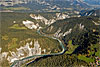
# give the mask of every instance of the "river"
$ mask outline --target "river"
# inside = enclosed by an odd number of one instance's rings
[[[59,42],[61,47],[62,47],[62,51],[58,53],[45,54],[39,55],[35,55],[24,58],[20,60],[14,61],[10,67],[17,67],[15,66],[19,64],[19,62],[24,62],[22,61],[27,60],[31,58],[38,57],[43,57],[56,55],[60,55],[64,53],[65,52],[65,48],[63,44],[60,40],[60,39],[53,37],[49,37],[51,36],[44,35],[40,33],[40,29],[38,29],[37,32],[39,35],[44,36],[50,38],[55,39]],[[33,60],[33,61],[27,64],[28,65],[36,60]]]

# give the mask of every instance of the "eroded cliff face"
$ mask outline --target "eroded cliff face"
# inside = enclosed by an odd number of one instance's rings
[[[27,20],[22,22],[27,28],[32,29],[38,29],[42,28],[41,25],[40,27],[38,23],[35,24],[34,22]]]
[[[41,48],[39,43],[37,42],[39,41],[34,41],[34,45],[32,41],[31,41],[30,43],[26,43],[26,45],[24,46],[19,47],[21,48],[16,48],[17,51],[16,52],[12,52],[10,51],[11,56],[8,56],[7,60],[11,63],[15,61],[16,60],[17,60],[30,56],[37,55],[41,55]],[[29,47],[33,45],[35,47],[31,48],[33,47]]]
[[[90,29],[95,29],[95,28],[99,30],[100,30],[99,28],[100,26],[100,18],[99,20],[98,16],[90,17],[89,16],[83,17],[78,18],[80,17],[70,17],[68,20],[68,16],[66,19],[65,16],[67,15],[63,15],[63,18],[58,20],[57,21],[46,28],[42,30],[42,32],[48,35],[49,35],[59,38],[66,37],[66,40],[68,38],[69,40],[72,36],[72,35],[76,37],[77,36],[79,36],[76,34],[80,34]],[[59,16],[61,15],[59,13],[56,15],[60,18]]]
[[[54,17],[52,18],[47,19],[47,18],[40,15],[41,14],[36,15],[34,14],[30,14],[30,17],[38,21],[39,20],[42,22],[40,23],[44,23],[46,25],[50,25],[57,21],[58,20],[62,20],[68,18],[69,18],[71,17],[67,15],[62,13],[56,13]]]
[[[38,55],[49,54],[53,53],[57,53],[61,51],[62,50],[58,47],[60,46],[58,42],[53,43],[52,40],[45,37],[43,39],[43,37],[38,39],[33,37],[34,38],[30,38],[20,41],[19,44],[15,43],[20,46],[12,49],[13,50],[4,51],[6,52],[2,51],[2,48],[0,48],[0,62],[1,60],[2,62],[1,61],[0,64],[1,65],[3,64],[1,63],[4,61],[9,64],[11,64],[16,61],[19,60],[21,60],[28,57]],[[34,59],[38,57],[40,56],[37,56],[37,57],[31,58],[21,61],[21,63],[24,63],[28,61],[29,60]],[[23,64],[18,64],[21,65]],[[52,44],[49,44],[50,43]]]
[[[38,15],[34,14],[30,14],[30,17],[36,20],[37,22],[36,25],[34,22],[28,20],[24,21],[23,22],[23,23],[27,28],[32,29],[41,29],[42,28],[40,24],[39,26],[39,23],[43,23],[48,26],[49,26],[54,23],[58,20],[63,20],[67,18],[69,18],[71,17],[67,15],[62,13],[56,13],[54,17],[52,18],[47,19],[41,15],[39,13]],[[63,33],[61,33],[61,29],[59,27],[58,31],[54,34],[54,37],[59,37],[64,36],[70,33],[71,33],[72,29],[70,29],[67,31]],[[50,26],[52,27],[48,28],[48,32],[49,31],[53,30],[54,26]],[[40,22],[38,22],[39,21],[40,19]]]
[[[33,41],[25,43],[27,44],[23,46],[18,47],[20,48],[15,48],[16,51],[2,52],[1,54],[2,48],[0,48],[0,60],[3,61],[3,59],[7,59],[9,62],[10,63],[14,62],[15,60],[19,60],[29,56],[37,55],[41,55],[42,53],[46,53],[46,49],[45,52],[43,48],[42,50],[41,47],[38,41],[39,40],[34,40],[34,44]]]

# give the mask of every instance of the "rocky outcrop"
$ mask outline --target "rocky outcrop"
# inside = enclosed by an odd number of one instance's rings
[[[71,33],[72,29],[70,29],[64,33],[63,36],[65,36]]]
[[[2,54],[0,49],[0,61],[2,61],[7,58],[8,52],[2,52]]]
[[[32,29],[36,29],[41,28],[38,23],[36,25],[34,22],[26,20],[27,21],[23,21],[23,23],[27,28]]]
[[[84,25],[80,24],[79,25],[79,29],[83,30],[84,29]]]
[[[48,20],[42,16],[40,15],[30,14],[31,18],[32,18],[36,20],[40,20],[46,24],[44,25],[48,25]]]
[[[67,15],[62,13],[56,13],[56,17],[50,18],[49,19],[49,20],[39,14],[37,15],[34,14],[30,14],[30,17],[36,20],[42,20],[40,21],[46,25],[50,25],[58,20],[62,20],[68,18],[69,18],[71,17]]]
[[[26,43],[26,45],[24,46],[19,47],[21,48],[16,48],[17,51],[16,52],[10,51],[9,51],[11,55],[12,56],[8,56],[7,59],[10,63],[15,62],[13,61],[17,60],[30,56],[37,55],[41,55],[41,48],[38,42],[39,41],[34,41],[34,48],[31,48],[30,45],[32,46],[33,42],[31,41],[30,43]]]
[[[100,23],[98,23],[94,21],[91,21],[96,25],[100,25]],[[99,22],[100,22],[100,21],[99,20]]]
[[[68,18],[69,18],[71,17],[67,15],[62,13],[56,13],[57,18],[55,19],[58,20],[62,20]]]
[[[26,45],[19,47],[21,48],[16,48],[16,51],[3,52],[1,53],[2,48],[0,48],[0,61],[3,61],[3,59],[7,59],[9,62],[10,63],[14,62],[15,60],[19,60],[24,58],[27,57],[35,55],[41,55],[41,52],[45,51],[44,52],[45,54],[46,50],[47,49],[43,49],[43,51],[40,46],[39,42],[34,40],[34,45],[32,40],[29,44],[27,41]],[[30,47],[30,46],[34,46],[35,47]]]
[[[57,37],[58,38],[62,36],[65,36],[71,33],[72,29],[70,29],[67,31],[63,33],[63,31],[62,33],[60,27],[58,30],[54,35],[54,37]]]

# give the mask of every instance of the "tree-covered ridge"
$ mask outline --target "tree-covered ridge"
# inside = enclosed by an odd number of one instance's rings
[[[72,44],[72,40],[69,40],[68,44],[67,45],[67,50],[64,55],[55,56],[45,57],[37,59],[33,62],[29,64],[28,63],[28,67],[35,66],[45,66],[43,67],[47,66],[50,67],[48,66],[52,67],[51,66],[53,67],[58,66],[62,66],[67,67],[65,66],[71,67],[69,66],[74,67],[79,67],[84,66],[86,67],[91,66],[95,65],[93,66],[99,66],[96,64],[100,62],[100,61],[97,60],[96,57],[100,57],[99,50],[100,52],[99,46],[100,48],[100,32],[95,30],[91,30],[89,31],[88,31],[82,34],[82,36],[81,34],[79,38],[75,38],[79,41],[77,41],[78,46]],[[71,52],[71,50],[72,48],[73,49],[72,51],[74,52]],[[68,55],[69,54],[71,55]]]
[[[74,55],[73,54],[77,55],[77,57],[78,59],[86,61],[88,64],[97,66],[100,65],[99,63],[100,61],[99,61],[95,58],[98,57],[100,58],[100,52],[99,54],[100,48],[99,49],[100,45],[100,24],[99,15],[97,16],[85,16],[78,18],[70,18],[62,20],[59,20],[52,24],[46,28],[41,31],[50,36],[52,36],[62,39],[66,46],[67,52],[66,50],[65,54],[70,54]],[[66,36],[65,34],[66,32]],[[61,37],[58,37],[59,36]]]
[[[59,20],[52,24],[46,28],[41,31],[47,34],[55,34],[58,30],[60,27],[61,31],[57,34],[63,33],[63,34],[71,29],[72,29],[71,33],[68,34],[64,36],[60,36],[66,41],[63,42],[67,43],[68,40],[72,40],[78,37],[79,37],[79,35],[87,31],[87,30],[91,30],[96,29],[98,31],[100,31],[100,27],[99,29],[100,25],[96,25],[92,22],[95,21],[97,23],[99,23],[99,17],[96,17],[91,16],[87,17],[83,17],[77,18],[72,18],[61,20]],[[49,28],[53,27],[52,28],[52,29]]]
[[[45,57],[41,58],[40,58],[36,60],[32,63],[28,65],[28,67],[35,66],[45,66],[43,67],[48,66],[53,66],[51,67],[60,66],[65,66],[63,67],[69,66],[67,67],[71,66],[74,67],[81,66],[79,67],[83,66],[87,67],[90,66],[94,66],[92,65],[97,66],[98,66],[97,62],[98,64],[100,61],[97,60],[96,57],[100,57],[99,50],[100,52],[99,46],[100,48],[100,32],[94,29],[92,30],[88,30],[83,33],[79,35],[80,36],[75,39],[77,39],[76,42],[78,44],[73,44],[72,40],[69,40],[67,44],[66,45],[66,49],[67,49],[64,55],[54,56],[43,58]],[[68,55],[69,53],[70,55],[70,56]]]
[[[63,67],[61,66],[66,67],[79,67],[83,66],[88,67],[88,64],[85,62],[81,60],[77,59],[77,58],[74,54],[73,56],[64,54],[65,55],[54,56],[43,58],[37,59],[35,62],[28,65],[26,66],[28,67],[37,66],[42,67],[40,66],[45,67]]]
[[[94,46],[97,44],[99,44],[100,38],[100,32],[99,32],[94,29],[94,30],[86,32],[81,35],[79,35],[81,36],[77,38],[77,43],[80,47],[79,46],[80,50],[78,50],[72,53],[77,53],[81,51],[82,51],[83,48],[84,50],[85,51],[80,53],[85,53],[83,52],[87,53],[86,50],[87,52],[87,47],[95,45]],[[96,49],[95,47],[95,51],[98,51]],[[91,49],[90,47],[89,49]],[[99,51],[99,48],[98,49]]]
[[[100,61],[97,60],[96,57],[100,57],[100,52],[99,54],[100,50],[100,32],[95,30],[95,29],[88,31],[83,34],[78,38],[77,39],[77,43],[79,46],[74,50],[72,54],[77,54],[79,59],[86,61],[87,63],[92,63],[90,62],[94,63],[94,65],[98,66],[99,65],[100,65],[99,61],[100,63]],[[97,63],[98,63],[98,64],[97,65]],[[92,65],[92,64],[91,64],[91,65]]]

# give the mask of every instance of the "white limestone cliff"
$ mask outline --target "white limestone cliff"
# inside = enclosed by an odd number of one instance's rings
[[[6,52],[2,52],[1,54],[1,50],[2,50],[0,47],[0,61],[3,61],[3,59],[7,59],[9,62],[10,63],[15,62],[13,61],[17,60],[30,56],[37,55],[41,55],[41,51],[43,51],[40,46],[39,42],[35,40],[34,43],[35,44],[33,44],[32,40],[29,44],[27,41],[26,45],[22,46],[18,48],[16,48],[16,52],[12,51]],[[29,46],[32,46],[33,45],[35,46],[33,48]],[[46,52],[45,48],[44,51],[45,52]],[[7,54],[10,53],[10,55]]]

